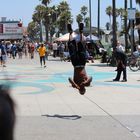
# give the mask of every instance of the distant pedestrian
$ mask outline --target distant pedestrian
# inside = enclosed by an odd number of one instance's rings
[[[112,80],[115,81],[119,81],[121,76],[122,71],[123,73],[123,78],[122,82],[126,82],[127,80],[127,73],[126,69],[127,63],[127,57],[125,53],[121,51],[116,50],[115,55],[116,60],[117,64],[117,70],[116,68],[117,73],[116,78]]]
[[[125,52],[124,46],[119,42],[121,41],[117,41],[117,43],[116,50],[119,51]]]
[[[53,51],[53,57],[56,57],[57,56],[57,52],[58,46],[56,42],[54,41],[52,45]]]
[[[17,51],[17,44],[15,43],[14,42],[11,48],[11,51],[13,59],[15,59]]]
[[[1,65],[4,67],[6,67],[7,54],[6,47],[4,42],[3,41],[0,45],[0,55]]]
[[[38,49],[39,54],[40,58],[40,63],[42,68],[42,61],[44,64],[44,69],[46,66],[46,61],[45,57],[46,53],[46,48],[44,44],[42,42],[40,46]]]

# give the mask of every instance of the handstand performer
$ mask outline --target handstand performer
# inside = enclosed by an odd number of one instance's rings
[[[68,24],[67,26],[69,34],[70,32],[69,36],[68,47],[71,60],[72,64],[74,68],[74,74],[73,79],[71,78],[69,78],[69,82],[70,82],[73,88],[77,88],[78,89],[80,94],[83,95],[86,91],[85,87],[88,86],[90,86],[91,80],[92,82],[92,77],[88,77],[85,69],[86,61],[86,50],[84,41],[83,30],[83,23],[80,23],[79,26],[79,32],[80,34],[74,39],[72,38],[72,34],[73,30],[72,29],[71,24]]]

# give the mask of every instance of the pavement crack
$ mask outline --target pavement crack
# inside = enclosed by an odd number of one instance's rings
[[[140,135],[134,131],[134,130],[127,126],[117,119],[112,115],[104,109],[94,101],[89,98],[88,97],[84,95],[84,97],[92,103],[94,104],[99,108],[110,117],[115,121],[119,123],[123,128],[127,129],[127,130],[138,138],[140,138]]]

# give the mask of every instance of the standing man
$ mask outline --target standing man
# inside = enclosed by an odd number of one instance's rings
[[[124,46],[121,46],[123,45],[119,42],[121,41],[117,41],[117,43],[116,50],[119,51],[125,52]]]
[[[127,57],[125,53],[121,51],[116,50],[115,55],[117,63],[117,71],[116,69],[117,73],[116,78],[112,80],[115,81],[119,81],[121,76],[122,71],[123,73],[123,78],[122,82],[127,82],[127,74],[126,70],[127,62]]]
[[[0,45],[0,57],[1,65],[4,67],[6,67],[7,53],[6,49],[5,42],[2,42]]]
[[[52,48],[53,46],[53,57],[56,57],[57,56],[57,52],[58,46],[56,41],[54,41],[53,44]]]
[[[40,58],[40,63],[42,68],[42,61],[44,64],[44,69],[46,67],[45,62],[46,64],[45,56],[46,52],[46,48],[42,42],[41,45],[38,49],[39,54]]]
[[[71,62],[74,68],[74,74],[73,79],[71,78],[69,78],[69,82],[71,83],[72,87],[78,89],[80,94],[82,95],[85,94],[86,90],[85,88],[86,86],[90,86],[91,80],[92,82],[92,77],[88,77],[85,69],[86,59],[87,61],[86,55],[85,40],[83,34],[83,23],[80,23],[79,26],[79,30],[80,34],[74,39],[72,37],[72,32],[73,32],[71,27],[71,23],[70,25],[69,23],[67,27],[70,34],[69,37],[68,47],[71,60]]]

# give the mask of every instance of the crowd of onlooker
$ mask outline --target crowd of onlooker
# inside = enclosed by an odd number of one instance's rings
[[[19,41],[1,41],[0,44],[0,62],[3,67],[6,67],[6,62],[7,58],[16,59],[22,59],[23,57],[23,56],[27,58],[34,59],[34,54],[38,52],[38,49],[42,43],[43,42],[38,43],[40,42],[26,41],[21,40]],[[70,61],[70,58],[68,50],[67,42],[63,42],[55,41],[51,43],[52,44],[45,42],[43,43],[46,48],[46,59],[48,59],[48,56],[51,55],[55,58],[55,57],[59,57],[61,61]],[[87,58],[87,62],[91,62],[90,61],[93,63],[96,55],[102,55],[104,60],[104,56],[106,55],[106,51],[102,46],[100,43],[88,42],[86,42],[86,47],[87,51],[86,52]]]

